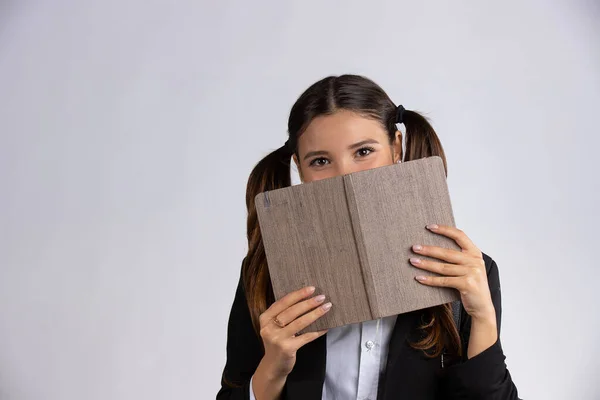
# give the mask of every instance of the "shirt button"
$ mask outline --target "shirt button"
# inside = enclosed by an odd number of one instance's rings
[[[370,340],[365,343],[366,348],[370,350],[371,349],[374,347],[375,343],[372,341]]]

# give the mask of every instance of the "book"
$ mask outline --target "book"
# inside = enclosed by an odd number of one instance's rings
[[[409,263],[409,258],[434,259],[413,253],[412,246],[416,244],[438,246],[461,251],[455,241],[426,229],[427,224],[455,225],[443,161],[437,155],[264,192],[254,197],[272,285],[276,301],[291,292],[306,286],[316,286],[315,295],[324,294],[333,305],[332,309],[300,333],[316,331],[408,312],[455,301],[460,298],[456,289],[425,286],[413,278],[418,275],[432,276],[437,274],[416,268]]]

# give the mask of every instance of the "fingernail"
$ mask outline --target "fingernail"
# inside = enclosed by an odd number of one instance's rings
[[[426,281],[427,279],[427,277],[425,276],[416,276],[415,279],[420,282]]]
[[[316,302],[320,303],[327,297],[324,295],[319,295],[314,298]]]
[[[432,230],[438,229],[439,226],[436,224],[429,224],[431,225],[427,225],[426,228]]]
[[[410,262],[414,264],[418,264],[422,261],[418,258],[410,258]]]
[[[422,250],[422,246],[420,245],[414,245],[413,248],[415,251],[420,251]]]
[[[322,306],[321,306],[324,311],[328,311],[332,306],[332,304],[333,303],[329,302],[327,303]]]
[[[308,286],[310,287],[307,287],[306,291],[308,291],[306,292],[310,294],[313,293],[315,291],[315,287],[313,286]]]

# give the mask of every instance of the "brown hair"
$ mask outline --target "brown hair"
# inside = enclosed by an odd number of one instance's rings
[[[391,145],[395,137],[397,107],[382,88],[368,78],[355,75],[329,76],[311,85],[297,100],[291,110],[288,122],[288,139],[287,144],[270,153],[255,166],[250,175],[247,186],[246,202],[248,213],[247,226],[248,251],[243,267],[243,281],[253,325],[257,333],[260,331],[259,317],[274,301],[274,297],[254,202],[254,198],[259,192],[291,186],[290,169],[291,156],[297,151],[297,140],[315,117],[332,114],[339,110],[348,110],[381,123],[388,133]],[[427,309],[427,317],[420,326],[421,339],[410,344],[414,349],[422,350],[428,357],[438,357],[445,349],[459,356],[462,352],[459,334],[454,322],[450,303]],[[425,117],[414,111],[405,110],[401,117],[406,129],[406,151],[403,161],[409,161],[431,156],[441,156],[447,176],[446,158],[441,144],[434,130]]]

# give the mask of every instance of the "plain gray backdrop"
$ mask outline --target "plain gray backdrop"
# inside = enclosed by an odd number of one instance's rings
[[[226,325],[245,250],[245,184],[253,164],[285,141],[288,113],[296,98],[312,83],[330,74],[357,73],[373,78],[397,103],[426,114],[437,130],[448,156],[450,189],[457,224],[485,252],[498,261],[503,297],[502,339],[508,366],[524,399],[600,399],[599,360],[598,264],[599,147],[600,63],[600,4],[596,1],[387,1],[258,1],[155,1],[125,0],[44,2],[0,0],[0,400],[210,399],[217,393],[225,360]]]

